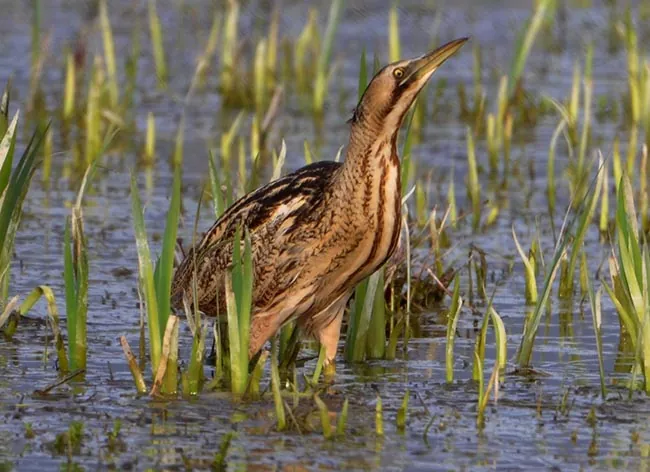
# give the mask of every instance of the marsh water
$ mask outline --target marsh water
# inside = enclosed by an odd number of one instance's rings
[[[158,0],[171,79],[168,91],[157,91],[147,31],[146,2],[110,0],[109,9],[120,70],[130,48],[133,29],[139,21],[142,47],[135,104],[137,133],[132,138],[133,144],[106,156],[86,201],[85,213],[90,262],[88,333],[88,367],[85,380],[66,383],[44,396],[34,394],[59,378],[43,303],[36,306],[11,341],[0,340],[0,470],[49,470],[77,465],[85,469],[208,469],[228,433],[234,433],[226,458],[227,470],[521,470],[646,469],[650,450],[650,401],[641,393],[628,398],[619,350],[619,321],[609,298],[603,295],[603,339],[609,398],[601,399],[597,358],[589,303],[576,292],[572,302],[560,301],[554,289],[550,310],[540,329],[533,359],[535,376],[513,375],[514,363],[509,364],[496,404],[490,400],[483,429],[476,427],[477,386],[471,379],[475,333],[481,317],[463,311],[456,343],[456,381],[445,384],[445,339],[448,298],[424,312],[412,315],[418,328],[406,347],[400,343],[397,360],[345,364],[340,351],[336,381],[325,397],[332,411],[339,411],[344,398],[350,401],[348,433],[335,441],[324,439],[319,431],[275,432],[272,400],[238,403],[226,393],[206,392],[195,398],[163,402],[137,396],[118,339],[123,333],[136,346],[140,324],[136,248],[131,219],[130,172],[136,167],[146,206],[145,216],[154,252],[159,251],[171,181],[168,162],[185,95],[210,28],[215,2],[208,1]],[[498,198],[501,210],[495,224],[475,234],[467,223],[450,232],[452,245],[445,256],[445,265],[462,268],[473,245],[486,253],[494,306],[504,319],[508,335],[508,357],[514,358],[527,310],[524,295],[524,272],[511,235],[513,224],[525,248],[539,231],[546,260],[550,259],[554,243],[546,200],[546,158],[558,113],[550,113],[513,145],[513,171],[507,187],[491,182],[487,170],[479,175],[487,198]],[[312,118],[290,93],[281,108],[269,145],[277,149],[284,138],[288,150],[286,170],[304,165],[303,141],[310,142],[318,159],[332,159],[347,139],[347,121],[356,101],[359,60],[362,50],[386,63],[389,1],[349,0],[342,18],[334,48],[335,69],[321,132],[316,132]],[[517,34],[530,14],[532,2],[462,0],[453,2],[401,0],[399,7],[403,57],[423,54],[433,43],[469,35],[483,50],[483,83],[492,108],[501,74],[508,72]],[[627,88],[625,48],[611,47],[612,8],[609,3],[567,1],[562,19],[549,37],[537,41],[526,68],[525,85],[532,94],[563,100],[569,92],[574,62],[583,59],[586,41],[594,41],[594,98],[618,101]],[[79,180],[66,164],[73,152],[56,137],[51,185],[43,185],[39,171],[29,192],[15,250],[11,293],[25,295],[40,283],[52,286],[63,314],[63,245],[64,223]],[[430,205],[447,206],[445,197],[452,168],[460,207],[465,209],[466,125],[459,117],[457,87],[461,83],[471,92],[473,77],[471,46],[438,70],[428,95],[442,82],[438,114],[429,109],[422,137],[413,150],[422,176],[432,172]],[[229,127],[237,111],[224,110],[214,66],[207,76],[207,85],[186,103],[183,186],[185,212],[180,236],[190,240],[193,216],[207,173],[208,150],[218,148],[220,134]],[[43,3],[42,29],[48,44],[42,83],[50,107],[59,103],[63,81],[63,49],[87,28],[89,54],[102,48],[91,2],[53,0]],[[32,3],[1,0],[0,5],[0,83],[13,77],[13,109],[24,109],[29,94]],[[240,27],[243,56],[251,58],[251,40],[267,29],[270,8],[267,1],[244,1]],[[327,15],[327,2],[282,1],[281,35],[296,39],[305,24],[310,7],[319,10],[321,31]],[[156,114],[158,161],[146,186],[145,170],[136,166],[149,110]],[[73,421],[83,422],[82,448],[70,457],[51,446]],[[592,225],[586,239],[592,273],[596,273],[609,251]],[[619,119],[596,120],[592,140],[609,154]],[[559,205],[553,222],[559,228],[568,199],[568,189],[558,170]],[[396,429],[396,414],[406,391],[411,392],[405,431]],[[375,404],[378,394],[383,401],[385,436],[375,435]],[[183,323],[179,357],[186,360],[192,344],[188,328]],[[212,208],[205,204],[198,228],[205,231],[213,219]],[[649,37],[648,23],[638,20],[641,49]],[[119,448],[108,442],[117,420],[121,423]],[[479,165],[487,169],[485,143],[478,141]],[[566,147],[558,146],[558,169],[567,163]],[[489,336],[486,358],[490,371],[495,352]],[[467,271],[462,270],[463,295],[469,290]],[[312,373],[313,359],[299,369]],[[304,399],[306,415],[314,402]]]

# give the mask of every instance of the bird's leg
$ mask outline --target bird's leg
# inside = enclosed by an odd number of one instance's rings
[[[345,304],[343,304],[329,324],[325,325],[317,332],[317,336],[320,343],[325,349],[325,359],[323,367],[323,373],[326,381],[329,382],[333,380],[336,372],[335,361],[339,339],[340,339],[340,332]]]

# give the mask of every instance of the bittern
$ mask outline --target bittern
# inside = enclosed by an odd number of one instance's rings
[[[400,164],[396,144],[398,133],[406,114],[418,94],[438,67],[461,48],[467,38],[452,41],[421,57],[396,62],[382,68],[369,83],[350,120],[350,134],[344,162],[319,162],[303,167],[244,196],[227,209],[189,252],[176,271],[172,286],[172,307],[182,310],[184,300],[193,303],[193,278],[196,277],[198,309],[209,317],[226,311],[224,280],[232,263],[234,233],[240,225],[248,229],[251,240],[254,270],[249,357],[255,356],[282,325],[294,319],[303,332],[316,338],[326,350],[325,364],[333,368],[345,306],[356,285],[381,267],[393,253],[398,243],[401,225],[401,199]]]

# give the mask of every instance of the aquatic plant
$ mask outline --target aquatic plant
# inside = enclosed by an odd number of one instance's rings
[[[145,144],[143,154],[143,159],[144,163],[150,165],[154,163],[156,155],[155,151],[156,141],[156,125],[155,118],[152,112],[149,112],[147,116],[147,123]]]
[[[457,326],[463,303],[463,301],[460,297],[460,286],[459,277],[457,274],[454,280],[454,287],[451,304],[447,317],[446,348],[446,379],[447,383],[453,382],[454,376],[454,357],[453,352]]]
[[[583,244],[589,224],[593,221],[595,215],[597,203],[600,196],[604,178],[605,169],[603,166],[603,161],[601,156],[595,183],[587,200],[583,202],[584,207],[577,217],[577,229],[573,237],[570,255],[566,261],[566,265],[562,267],[560,281],[559,293],[561,297],[567,298],[573,295],[576,268],[578,268],[578,258],[581,252]]]
[[[353,305],[350,316],[346,338],[346,345],[345,356],[347,361],[356,362],[364,360],[366,355],[371,358],[383,358],[386,340],[385,332],[384,271],[379,270],[363,281],[356,287]]]
[[[117,79],[117,75],[115,55],[115,49],[106,0],[99,1],[99,20],[102,34],[104,53],[104,62],[106,67],[107,79],[107,86],[109,94],[110,104],[113,109],[117,108],[119,97],[119,91]]]
[[[517,361],[519,368],[524,369],[530,367],[534,343],[544,310],[549,299],[554,282],[562,261],[566,259],[566,253],[571,243],[573,243],[572,260],[569,266],[575,267],[577,256],[581,248],[587,226],[591,221],[599,194],[592,188],[587,197],[579,206],[576,215],[570,220],[570,207],[567,211],[560,234],[557,240],[551,262],[547,269],[542,290],[534,309],[526,318],[524,325],[523,334],[517,355]],[[566,279],[564,288],[567,292],[570,286],[572,291],[574,272],[567,270],[570,280]],[[596,185],[601,186],[603,167],[598,169],[598,175],[596,179]]]
[[[132,213],[138,253],[138,266],[143,297],[147,312],[147,322],[149,333],[150,356],[153,375],[160,369],[164,331],[170,315],[170,301],[174,254],[180,209],[181,191],[181,180],[180,167],[176,166],[174,173],[171,198],[163,240],[162,250],[154,270],[151,258],[145,225],[142,205],[135,175],[131,179]],[[172,364],[171,368],[165,367],[167,373],[163,391],[167,393],[175,393],[177,388],[176,375],[176,366]]]
[[[68,350],[71,370],[85,369],[87,360],[87,333],[88,287],[89,269],[86,238],[84,233],[84,229],[82,205],[83,199],[87,186],[95,171],[97,161],[94,161],[87,169],[80,186],[75,203],[71,212],[71,218],[66,221],[64,237],[64,270],[65,292],[68,335]]]
[[[156,72],[158,83],[161,88],[166,88],[168,77],[165,54],[162,33],[162,29],[156,5],[156,0],[149,0],[148,3],[149,28]]]
[[[525,286],[526,302],[529,304],[536,304],[538,297],[537,285],[536,281],[535,260],[534,254],[532,254],[532,245],[531,250],[528,255],[525,254],[518,240],[513,226],[512,233],[516,248],[523,263],[525,270],[524,274],[525,278]]]
[[[237,73],[237,46],[238,42],[239,2],[236,0],[228,0],[226,13],[223,30],[223,36],[221,44],[220,84],[221,90],[226,96],[231,95],[234,91]]]
[[[21,317],[27,314],[40,299],[44,298],[47,304],[48,321],[52,330],[59,369],[63,373],[69,372],[69,364],[64,342],[60,326],[60,320],[55,296],[50,287],[42,285],[33,289],[18,306],[18,296],[16,296],[6,306],[5,312],[0,317],[0,328],[4,327],[3,331],[6,338],[10,338],[14,335]]]
[[[507,337],[504,323],[501,318],[492,305],[492,301],[490,301],[483,319],[480,332],[476,339],[474,360],[473,377],[475,381],[481,382],[481,378],[482,366],[485,360],[485,351],[487,335],[487,329],[490,323],[495,333],[496,355],[495,365],[498,370],[503,371],[506,365],[507,349]]]
[[[229,275],[225,279],[225,286],[228,326],[228,341],[230,357],[231,387],[233,393],[240,395],[245,393],[249,378],[248,374],[250,331],[250,321],[252,306],[253,271],[252,258],[252,252],[250,235],[246,229],[240,227],[236,230],[233,242],[232,268]]]
[[[331,75],[331,60],[333,45],[343,5],[343,0],[332,0],[330,7],[329,14],[322,47],[318,60],[316,68],[313,97],[313,111],[317,116],[322,115]]]
[[[616,225],[616,239],[614,253],[609,259],[609,267],[611,284],[603,284],[615,307],[621,323],[621,336],[629,337],[635,358],[634,373],[641,373],[644,380],[644,391],[650,395],[650,296],[648,286],[650,278],[650,252],[644,236],[640,235],[632,188],[629,177],[624,173],[617,194]]]
[[[591,310],[594,333],[596,341],[596,348],[598,359],[599,374],[602,399],[605,399],[607,395],[604,365],[604,358],[602,336],[602,306],[601,304],[602,292],[601,288],[596,292],[594,292],[593,284],[591,278],[587,276],[587,288]],[[586,267],[586,257],[583,260]]]
[[[4,130],[2,139],[0,143],[0,311],[4,310],[9,295],[10,267],[16,233],[21,219],[24,201],[35,171],[39,163],[38,155],[49,125],[43,129],[35,131],[17,163],[14,162],[14,157],[16,142],[16,130],[19,114],[17,113],[9,123],[8,120],[9,90],[5,89],[1,101],[0,114],[7,125]]]
[[[479,231],[481,220],[481,211],[482,207],[481,203],[480,188],[474,140],[471,129],[467,128],[467,154],[468,164],[467,187],[467,194],[468,198],[471,203],[472,221],[472,227],[474,231]]]
[[[520,31],[515,43],[515,50],[512,61],[508,81],[508,96],[512,99],[515,89],[519,86],[531,48],[548,11],[555,7],[555,0],[542,0],[536,2],[535,11],[531,17]]]

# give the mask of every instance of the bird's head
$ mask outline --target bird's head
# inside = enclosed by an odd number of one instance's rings
[[[400,127],[406,113],[419,93],[437,69],[441,65],[461,48],[468,38],[461,38],[450,42],[422,56],[409,60],[403,60],[388,65],[381,69],[373,78],[367,87],[350,121],[354,124],[362,124],[370,127],[379,133],[396,133]]]

